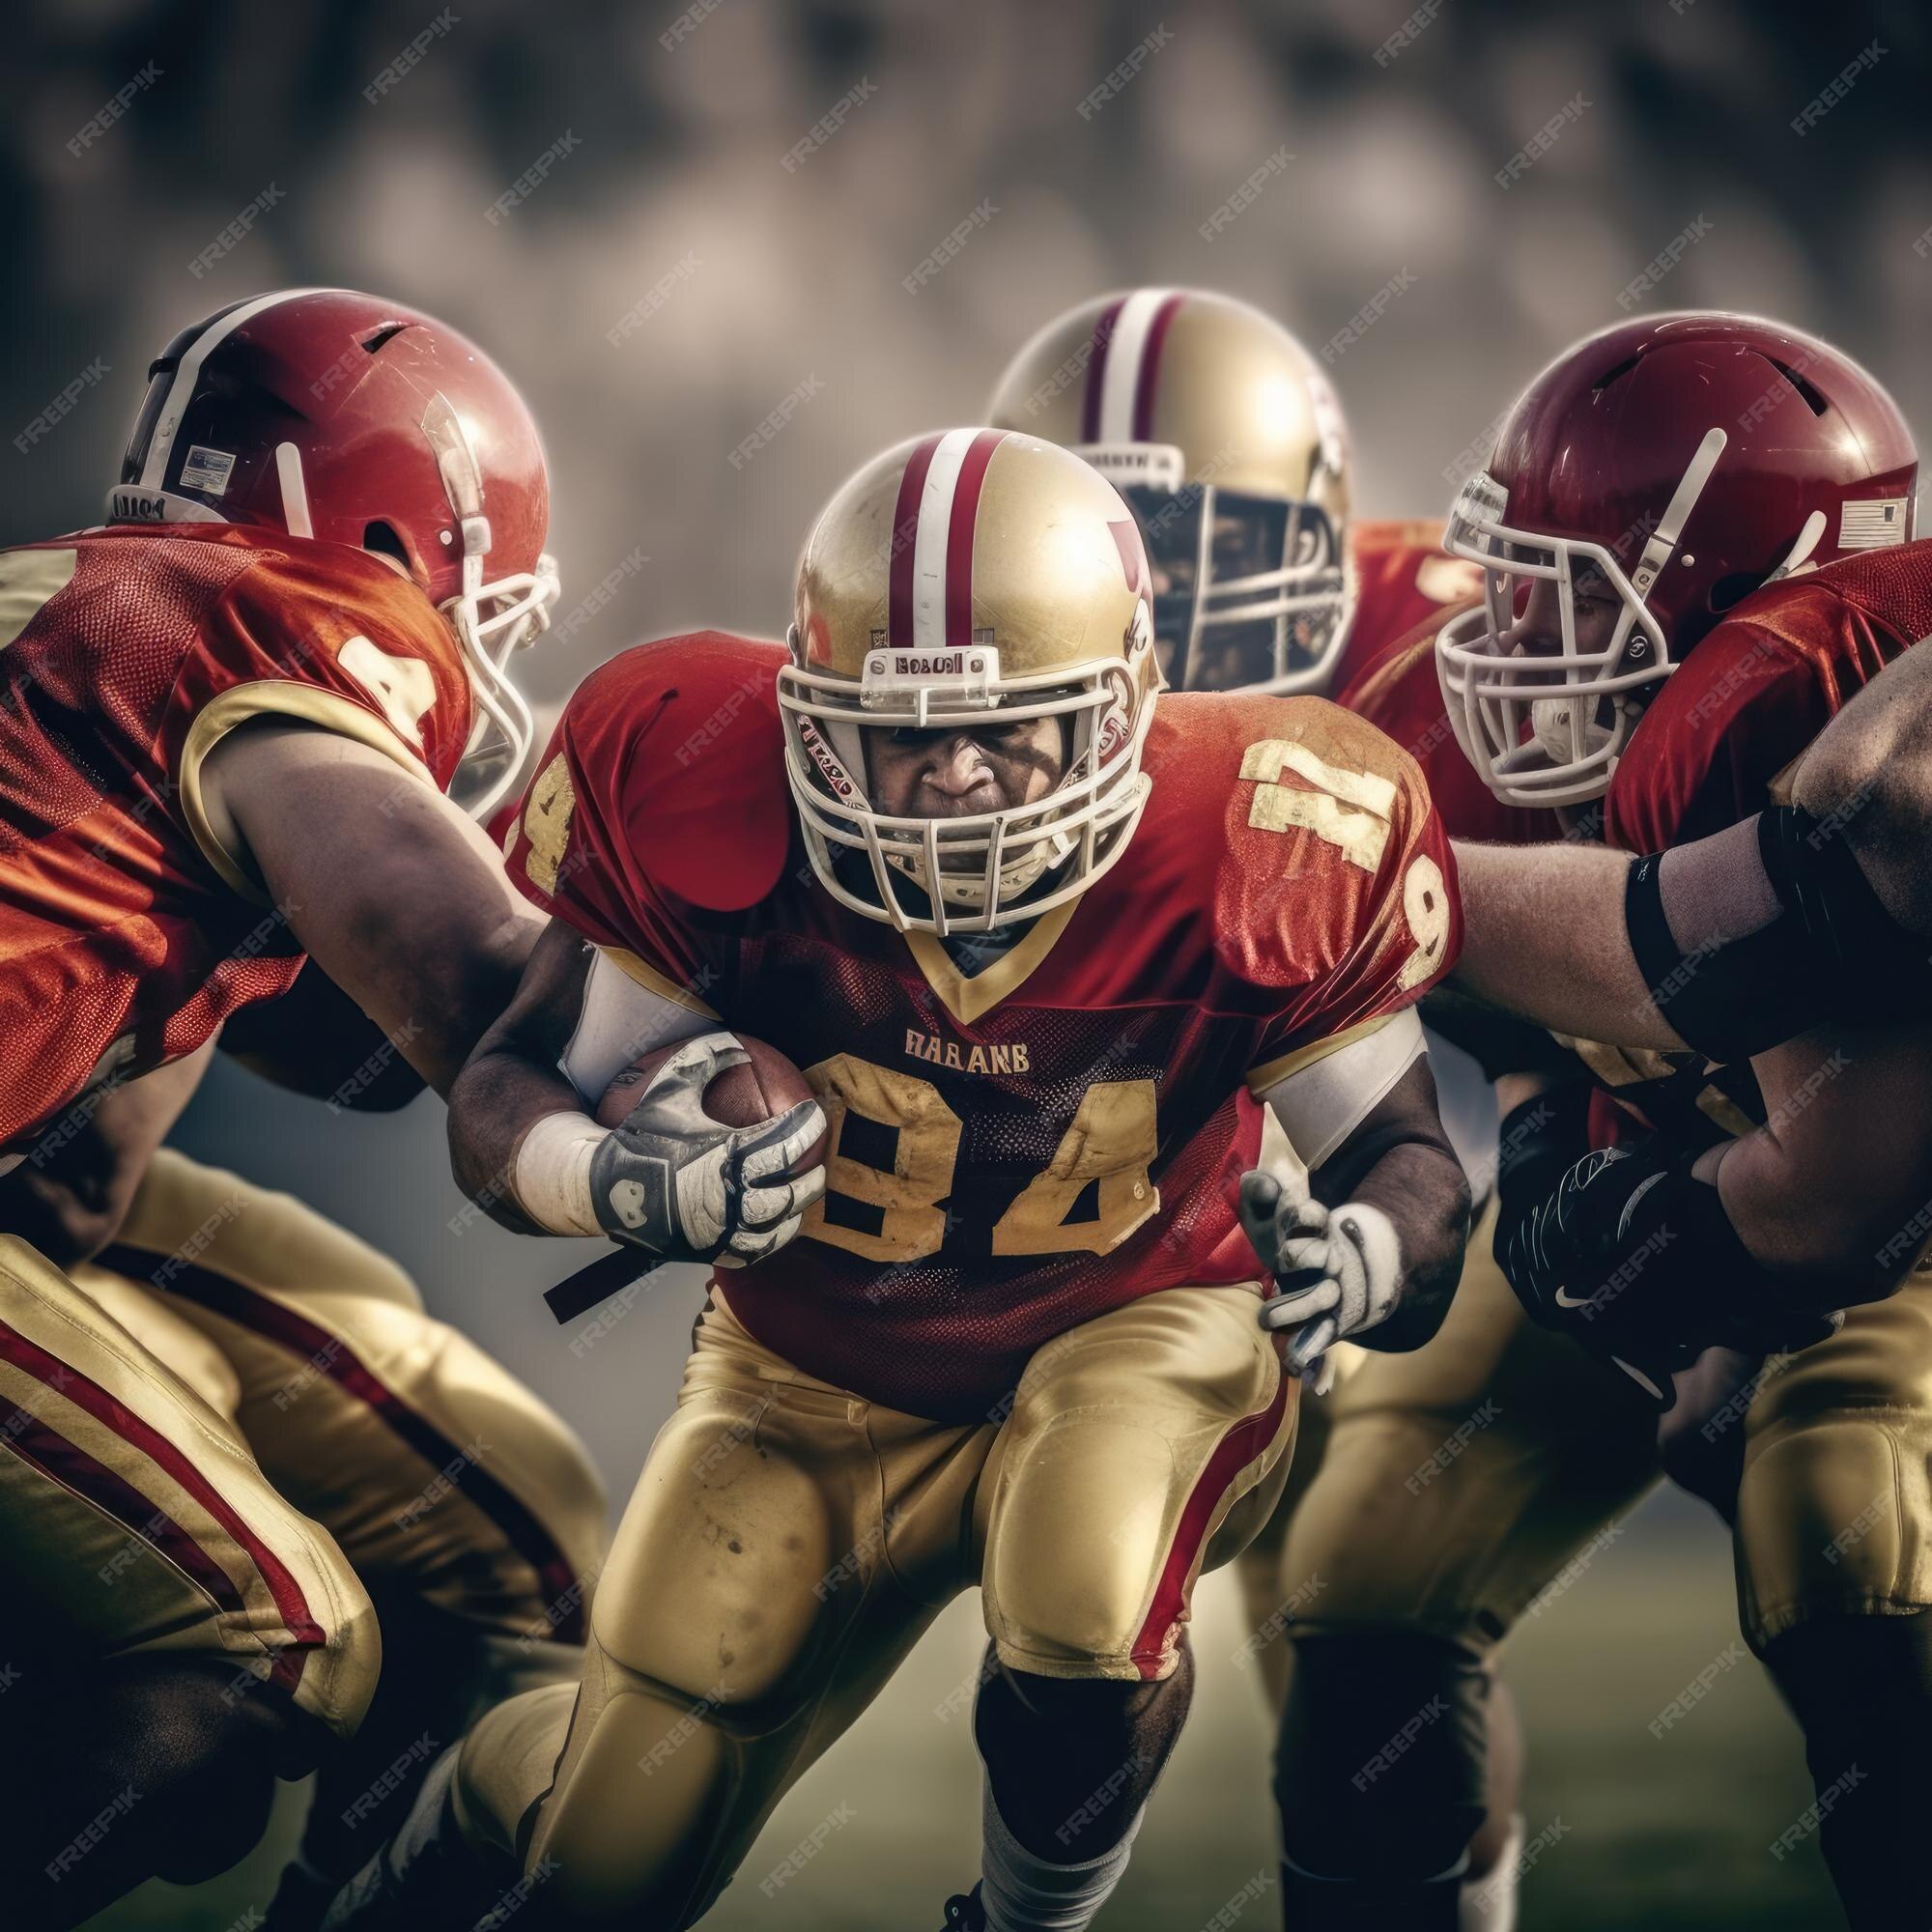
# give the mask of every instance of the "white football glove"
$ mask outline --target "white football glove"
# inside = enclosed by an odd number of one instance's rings
[[[1275,1278],[1276,1293],[1264,1301],[1259,1318],[1265,1330],[1301,1328],[1290,1350],[1291,1364],[1303,1371],[1336,1342],[1371,1329],[1394,1312],[1401,1298],[1403,1280],[1399,1240],[1394,1226],[1378,1208],[1353,1201],[1331,1210],[1310,1197],[1295,1197],[1271,1174],[1257,1169],[1242,1177],[1239,1200],[1241,1223],[1259,1259]]]
[[[787,1171],[827,1128],[818,1101],[805,1101],[766,1121],[734,1129],[704,1113],[702,1096],[717,1073],[749,1058],[733,1035],[722,1031],[693,1037],[656,1071],[622,1125],[609,1132],[590,1157],[590,1189],[597,1219],[606,1232],[668,1259],[709,1261],[731,1266],[761,1259],[786,1244],[799,1232],[804,1212],[823,1192],[826,1177],[823,1165],[794,1179]]]

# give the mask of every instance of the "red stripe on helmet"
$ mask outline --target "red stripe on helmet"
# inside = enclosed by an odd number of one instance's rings
[[[1133,411],[1132,435],[1135,441],[1144,442],[1151,440],[1151,427],[1159,364],[1166,335],[1176,314],[1186,298],[1181,294],[1174,294],[1165,298],[1157,308],[1149,326],[1137,374]]]
[[[1110,342],[1126,298],[1122,298],[1108,304],[1096,319],[1090,345],[1082,412],[1081,441],[1090,443],[1098,441],[1105,371]]]
[[[903,470],[895,508],[889,545],[889,586],[888,643],[892,648],[904,649],[912,646],[916,549],[921,500],[929,467],[943,436],[936,433],[923,440],[913,452]]]
[[[993,453],[1007,434],[998,430],[982,430],[975,437],[962,461],[952,496],[949,519],[946,571],[946,641],[949,647],[964,647],[972,643],[973,554],[977,514],[985,474]]]

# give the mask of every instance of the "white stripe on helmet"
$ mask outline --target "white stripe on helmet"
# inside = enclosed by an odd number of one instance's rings
[[[952,505],[963,462],[979,432],[970,428],[946,433],[936,447],[923,481],[918,512],[913,563],[913,618],[911,643],[918,650],[937,650],[946,645],[947,561]]]
[[[1150,332],[1154,317],[1173,291],[1163,288],[1138,290],[1123,300],[1108,343],[1103,377],[1096,440],[1103,443],[1131,441],[1134,430],[1134,406]]]
[[[312,295],[343,292],[319,288],[283,289],[243,303],[207,327],[183,357],[173,377],[161,415],[151,438],[139,485],[154,491],[163,487],[169,458],[180,426],[194,394],[202,367],[209,354],[233,332],[262,311],[286,301]]]

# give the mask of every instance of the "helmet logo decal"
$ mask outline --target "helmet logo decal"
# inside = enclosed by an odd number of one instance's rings
[[[180,477],[180,486],[184,489],[200,491],[217,497],[225,494],[236,461],[236,454],[193,443],[186,452]]]

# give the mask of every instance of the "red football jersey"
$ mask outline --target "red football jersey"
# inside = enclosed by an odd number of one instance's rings
[[[236,1007],[288,990],[303,961],[291,932],[237,858],[222,849],[201,808],[201,760],[227,730],[264,714],[304,720],[365,741],[447,786],[470,731],[469,682],[455,639],[421,593],[372,554],[257,529],[215,525],[173,527],[113,526],[0,552],[0,1002],[8,1049],[0,1079],[0,1149],[17,1152],[60,1128],[65,1109],[104,1080],[132,1077],[201,1047]]]
[[[1355,579],[1356,600],[1351,625],[1328,690],[1339,698],[1387,647],[1421,624],[1434,625],[1481,592],[1480,567],[1442,551],[1442,523],[1429,520],[1356,522],[1350,526],[1348,545]]]
[[[975,974],[960,967],[972,941],[905,933],[840,907],[816,882],[794,833],[775,688],[781,648],[708,633],[632,649],[585,679],[560,721],[510,851],[510,875],[538,906],[789,1056],[825,1101],[833,1134],[828,1192],[781,1259],[722,1276],[716,1286],[751,1333],[810,1374],[893,1406],[942,1420],[983,1417],[1013,1385],[1035,1348],[1103,1311],[1168,1286],[1251,1283],[1259,1272],[1235,1212],[1236,1181],[1256,1159],[1261,1117],[1245,1079],[1409,1005],[1451,962],[1460,935],[1448,844],[1414,763],[1359,721],[1320,699],[1191,693],[1161,698],[1144,753],[1151,798],[1123,858],[1076,900],[1041,917]]]
[[[1903,651],[1932,633],[1932,540],[1848,558],[1752,593],[1693,648],[1651,702],[1618,763],[1603,806],[1605,841],[1634,853],[1656,852],[1724,829],[1776,803],[1776,783],[1843,705]],[[1615,1092],[1621,1108],[1596,1107],[1592,1120],[1600,1146],[1627,1132],[1627,1120],[1682,1130],[1705,1124],[1735,1132],[1763,1118],[1763,1103],[1748,1065],[1716,1069],[1693,1056],[1626,1055],[1585,1044],[1578,1051]]]

